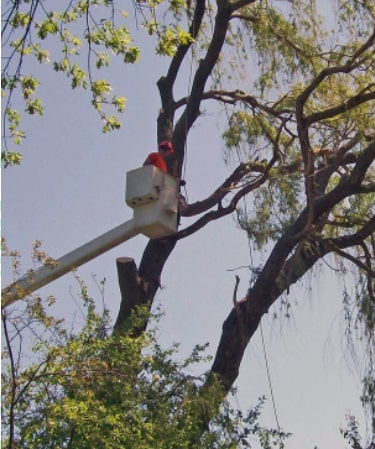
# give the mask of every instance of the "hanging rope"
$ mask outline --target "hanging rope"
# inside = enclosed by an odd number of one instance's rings
[[[280,443],[280,447],[284,446],[283,445],[281,434],[281,429],[279,421],[278,416],[275,397],[273,389],[271,376],[266,347],[265,342],[262,324],[260,321],[260,328],[262,344],[263,351],[265,362],[268,383],[271,397],[272,405],[276,423],[277,429],[279,433]],[[251,245],[250,238],[247,232],[247,239],[251,262],[251,268],[253,265]],[[241,162],[241,151],[238,143],[235,144],[237,158],[239,163]],[[246,199],[247,198],[243,197],[244,208],[244,212],[247,217],[247,213],[248,215]],[[225,110],[229,124],[229,112],[225,104]]]
[[[281,434],[280,436],[281,430],[280,424],[279,422],[276,404],[272,383],[270,369],[268,361],[267,353],[266,349],[264,336],[263,331],[262,324],[260,321],[260,326],[262,345],[263,349],[266,368],[269,387],[271,396],[272,405],[278,432],[279,432],[279,436],[281,445],[283,444]]]
[[[186,178],[187,167],[188,149],[188,116],[186,113],[185,118],[185,138],[184,151],[185,155],[184,160],[182,172],[182,180]],[[186,104],[187,109],[190,97],[193,69],[193,43],[191,49],[192,54],[191,55],[189,69],[189,73],[187,89]],[[186,200],[188,204],[188,195],[187,188],[185,183],[183,187]],[[193,32],[194,34],[194,29]]]

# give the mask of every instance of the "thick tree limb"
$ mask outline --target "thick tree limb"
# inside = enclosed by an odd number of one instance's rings
[[[114,331],[117,333],[122,333],[127,327],[132,311],[135,311],[136,307],[148,304],[147,303],[147,298],[144,287],[139,277],[136,265],[133,259],[123,257],[116,260],[121,297],[120,309],[114,327]],[[144,329],[138,329],[140,334],[146,327],[147,323],[145,323]]]
[[[305,120],[306,125],[308,126],[319,121],[334,117],[347,111],[351,110],[355,108],[361,104],[368,102],[375,99],[375,91],[370,91],[369,93],[363,94],[359,94],[350,98],[346,101],[337,106],[314,113],[306,117]]]
[[[126,258],[120,258],[116,260],[118,273],[121,296],[120,308],[114,328],[114,332],[121,332],[125,331],[130,320],[132,313],[137,306],[144,306],[150,311],[153,299],[160,285],[160,278],[164,265],[175,245],[176,240],[172,238],[167,239],[162,239],[150,240],[146,247],[138,271],[134,259]],[[133,330],[133,335],[139,335],[146,329],[147,323],[147,319],[144,322],[138,323]]]
[[[218,375],[226,392],[230,389],[238,375],[240,363],[247,345],[259,324],[261,317],[285,290],[303,276],[322,257],[338,248],[342,250],[347,247],[359,244],[373,233],[375,228],[375,218],[370,219],[357,233],[336,239],[320,240],[314,240],[308,245],[299,244],[296,251],[291,255],[292,250],[297,242],[293,241],[293,235],[305,226],[308,215],[306,208],[298,218],[294,225],[290,227],[276,244],[256,282],[249,290],[246,296],[246,300],[238,304],[241,314],[238,313],[238,308],[233,308],[223,325],[223,330],[211,371]],[[349,195],[359,188],[368,168],[375,157],[375,145],[371,144],[359,157],[349,179],[341,183],[331,192],[315,200],[314,215],[315,219],[329,210],[342,199]]]
[[[174,141],[185,144],[187,134],[190,129],[199,115],[199,108],[201,103],[205,85],[218,59],[220,53],[224,44],[231,12],[228,1],[219,1],[218,5],[213,34],[206,55],[200,62],[198,69],[197,68],[192,84],[191,93],[186,107],[180,118],[176,124],[173,135]],[[183,159],[178,160],[178,174],[181,174]]]
[[[241,361],[247,345],[259,325],[261,317],[268,309],[291,285],[295,283],[323,257],[337,249],[337,240],[342,248],[360,244],[363,240],[371,235],[375,229],[375,219],[373,218],[355,234],[339,239],[313,240],[307,245],[300,245],[298,250],[285,262],[279,274],[272,280],[272,286],[268,291],[262,290],[257,290],[255,298],[253,289],[250,289],[245,300],[237,303],[224,322],[222,334],[211,370],[214,374],[218,375],[223,384],[223,398],[232,386],[238,375]],[[259,303],[264,303],[263,309],[259,307]]]
[[[157,122],[158,126],[158,140],[167,139],[172,140],[177,154],[179,158],[183,158],[183,153],[184,141],[177,141],[172,139],[172,133],[174,114],[176,109],[173,94],[173,87],[180,69],[182,63],[186,55],[192,44],[190,41],[189,43],[179,45],[175,55],[172,59],[167,74],[167,76],[160,78],[157,84],[160,95],[162,108],[160,110]],[[189,30],[189,34],[195,39],[200,30],[203,17],[205,12],[206,0],[197,0],[195,4],[194,12],[191,24]],[[178,177],[177,168],[174,168],[170,171]]]

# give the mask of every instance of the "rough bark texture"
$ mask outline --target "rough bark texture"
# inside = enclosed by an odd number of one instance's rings
[[[138,270],[133,259],[129,258],[118,258],[116,262],[117,266],[121,297],[120,308],[114,328],[114,332],[120,332],[126,329],[135,307],[143,306],[151,310],[153,299],[160,285],[160,279],[163,267],[166,261],[174,247],[176,242],[173,237],[168,239],[162,239],[150,240],[146,247]],[[147,328],[147,319],[142,325],[137,325],[133,332],[137,336]]]

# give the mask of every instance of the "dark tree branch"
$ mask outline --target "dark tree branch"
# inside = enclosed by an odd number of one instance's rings
[[[157,83],[160,95],[162,107],[157,120],[158,128],[158,141],[165,139],[172,140],[176,153],[174,160],[171,164],[170,172],[176,176],[179,176],[177,165],[182,165],[182,161],[184,156],[184,140],[173,139],[172,132],[174,119],[174,115],[176,108],[173,96],[173,88],[182,63],[186,55],[192,44],[191,42],[179,45],[175,55],[172,59],[166,77],[161,77]],[[196,38],[200,30],[205,10],[206,0],[197,0],[195,7],[192,21],[189,30],[189,34],[194,38]]]
[[[345,251],[341,250],[337,248],[336,250],[335,248],[335,253],[344,258],[350,261],[370,276],[375,278],[375,271],[371,269],[371,266],[369,266],[361,262],[357,257],[345,252]]]
[[[187,217],[193,216],[202,213],[219,204],[221,200],[237,186],[241,180],[251,172],[265,173],[266,168],[262,163],[250,162],[248,163],[240,163],[226,180],[209,196],[205,199],[188,205],[186,209],[180,215]]]
[[[229,390],[238,376],[240,364],[247,345],[258,326],[262,316],[268,309],[291,285],[295,283],[321,259],[330,252],[337,250],[336,239],[313,239],[309,244],[299,244],[297,250],[285,261],[278,275],[273,278],[271,288],[267,290],[257,290],[257,296],[254,295],[254,287],[250,289],[245,299],[235,304],[223,325],[223,331],[212,367],[211,372],[219,376],[223,386],[223,398]],[[356,233],[339,240],[341,247],[347,247],[361,244],[365,238],[369,237],[375,230],[375,221],[373,217],[363,228]],[[263,307],[259,308],[259,303],[264,303]],[[367,267],[360,267],[368,272]]]
[[[187,237],[195,233],[206,225],[210,222],[218,219],[230,214],[235,211],[237,205],[240,199],[251,191],[255,190],[257,188],[267,180],[265,179],[259,179],[259,180],[249,184],[238,192],[235,196],[231,201],[229,205],[225,207],[218,207],[217,210],[210,211],[201,217],[194,223],[186,228],[181,230],[176,234],[176,238],[179,240]]]
[[[250,106],[254,109],[258,109],[263,111],[275,117],[279,117],[284,114],[289,114],[293,111],[289,109],[277,109],[278,104],[276,102],[272,107],[265,104],[261,103],[253,96],[239,90],[231,91],[216,90],[212,90],[203,94],[203,99],[214,99],[225,103],[229,103],[234,104],[238,102],[241,102]]]
[[[365,255],[365,258],[366,262],[365,266],[368,270],[365,270],[367,281],[367,288],[370,300],[375,303],[375,298],[374,291],[375,285],[373,286],[372,278],[373,279],[375,279],[375,272],[372,268],[372,263],[375,259],[375,253],[371,254],[366,244],[366,242],[362,242],[361,246]]]
[[[171,61],[166,77],[158,82],[166,82],[169,86],[173,86],[178,74],[182,63],[192,44],[191,42],[179,45],[177,50],[174,56]],[[195,4],[194,12],[192,20],[188,31],[192,38],[195,40],[200,30],[205,11],[206,0],[197,0]]]
[[[328,68],[322,70],[313,80],[310,84],[300,95],[297,101],[299,103],[303,106],[306,102],[313,91],[329,76],[341,73],[349,73],[358,67],[361,63],[361,61],[356,61],[360,56],[374,44],[375,40],[375,30],[368,39],[354,54],[347,62],[347,63],[341,66],[328,67]]]
[[[232,14],[231,19],[237,19],[243,21],[241,22],[245,22],[258,23],[260,20],[257,16],[253,15],[237,13],[233,13],[235,14]]]
[[[355,52],[349,60],[348,63],[349,65],[354,64],[357,59],[366,51],[374,45],[375,41],[375,28],[373,32],[369,37],[368,40]]]
[[[205,56],[200,62],[195,74],[192,84],[191,92],[185,109],[180,118],[176,124],[173,135],[173,141],[184,145],[187,134],[199,115],[199,108],[201,103],[205,85],[217,61],[224,44],[231,12],[227,1],[222,1],[218,3],[218,8],[215,20],[215,24],[212,38]],[[179,157],[177,171],[179,176],[181,173],[183,160]]]
[[[361,104],[368,102],[371,100],[375,99],[375,91],[370,91],[369,93],[356,95],[339,105],[310,115],[305,118],[306,124],[308,126],[319,121],[334,117],[345,112],[355,108]]]
[[[251,4],[256,2],[258,0],[239,0],[230,4],[230,8],[232,12],[233,12]]]
[[[339,237],[330,240],[332,245],[336,248],[343,249],[353,246],[359,245],[367,238],[375,232],[375,215],[370,220],[365,223],[360,230],[353,234]]]
[[[257,180],[248,184],[237,192],[233,197],[228,206],[224,207],[218,207],[218,209],[214,211],[211,211],[199,218],[195,223],[188,227],[180,231],[176,235],[176,239],[180,240],[181,239],[193,234],[202,228],[207,224],[212,221],[227,215],[231,214],[235,210],[240,199],[266,182],[269,177],[269,172],[278,158],[278,154],[275,154],[268,164],[262,176]]]
[[[344,145],[343,145],[335,152],[331,155],[327,155],[327,160],[324,167],[317,171],[315,175],[315,179],[316,193],[321,196],[326,190],[329,180],[333,173],[338,170],[339,167],[345,166],[356,162],[356,157],[352,153],[348,153],[360,140],[361,134],[357,132],[357,134]]]

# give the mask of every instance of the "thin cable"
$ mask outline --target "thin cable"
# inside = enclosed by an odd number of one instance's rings
[[[182,173],[183,171],[183,179],[185,180],[186,176],[187,168],[188,144],[188,115],[186,112],[185,123],[185,154]],[[193,64],[193,43],[190,48],[191,50],[191,54],[189,72],[187,91],[186,110],[187,113],[188,104],[190,99],[191,86],[192,82]],[[186,184],[183,186],[187,204],[188,202],[188,194]]]
[[[275,417],[276,424],[279,435],[280,441],[280,447],[284,447],[281,435],[281,429],[278,417],[277,409],[276,404],[272,383],[270,370],[268,360],[264,337],[262,325],[261,320],[260,323],[261,337],[263,349],[268,382],[270,391],[273,409]],[[247,236],[248,245],[250,256],[250,270],[253,265],[252,249],[250,238],[248,232],[246,232]],[[241,151],[240,146],[237,141],[235,144],[236,153],[238,161],[241,162]],[[244,211],[245,216],[248,216],[247,204],[245,196],[243,197]],[[229,112],[226,104],[225,103],[224,108],[227,118],[229,125],[230,117]],[[219,81],[221,85],[220,73],[219,76]]]
[[[274,396],[272,384],[270,371],[267,354],[264,337],[262,325],[261,321],[260,323],[260,327],[262,344],[264,353],[265,362],[267,374],[272,403],[277,427],[279,434],[280,434],[281,430],[281,428],[279,422],[277,411],[275,398]],[[282,444],[282,440],[280,435],[280,443],[281,442]]]

